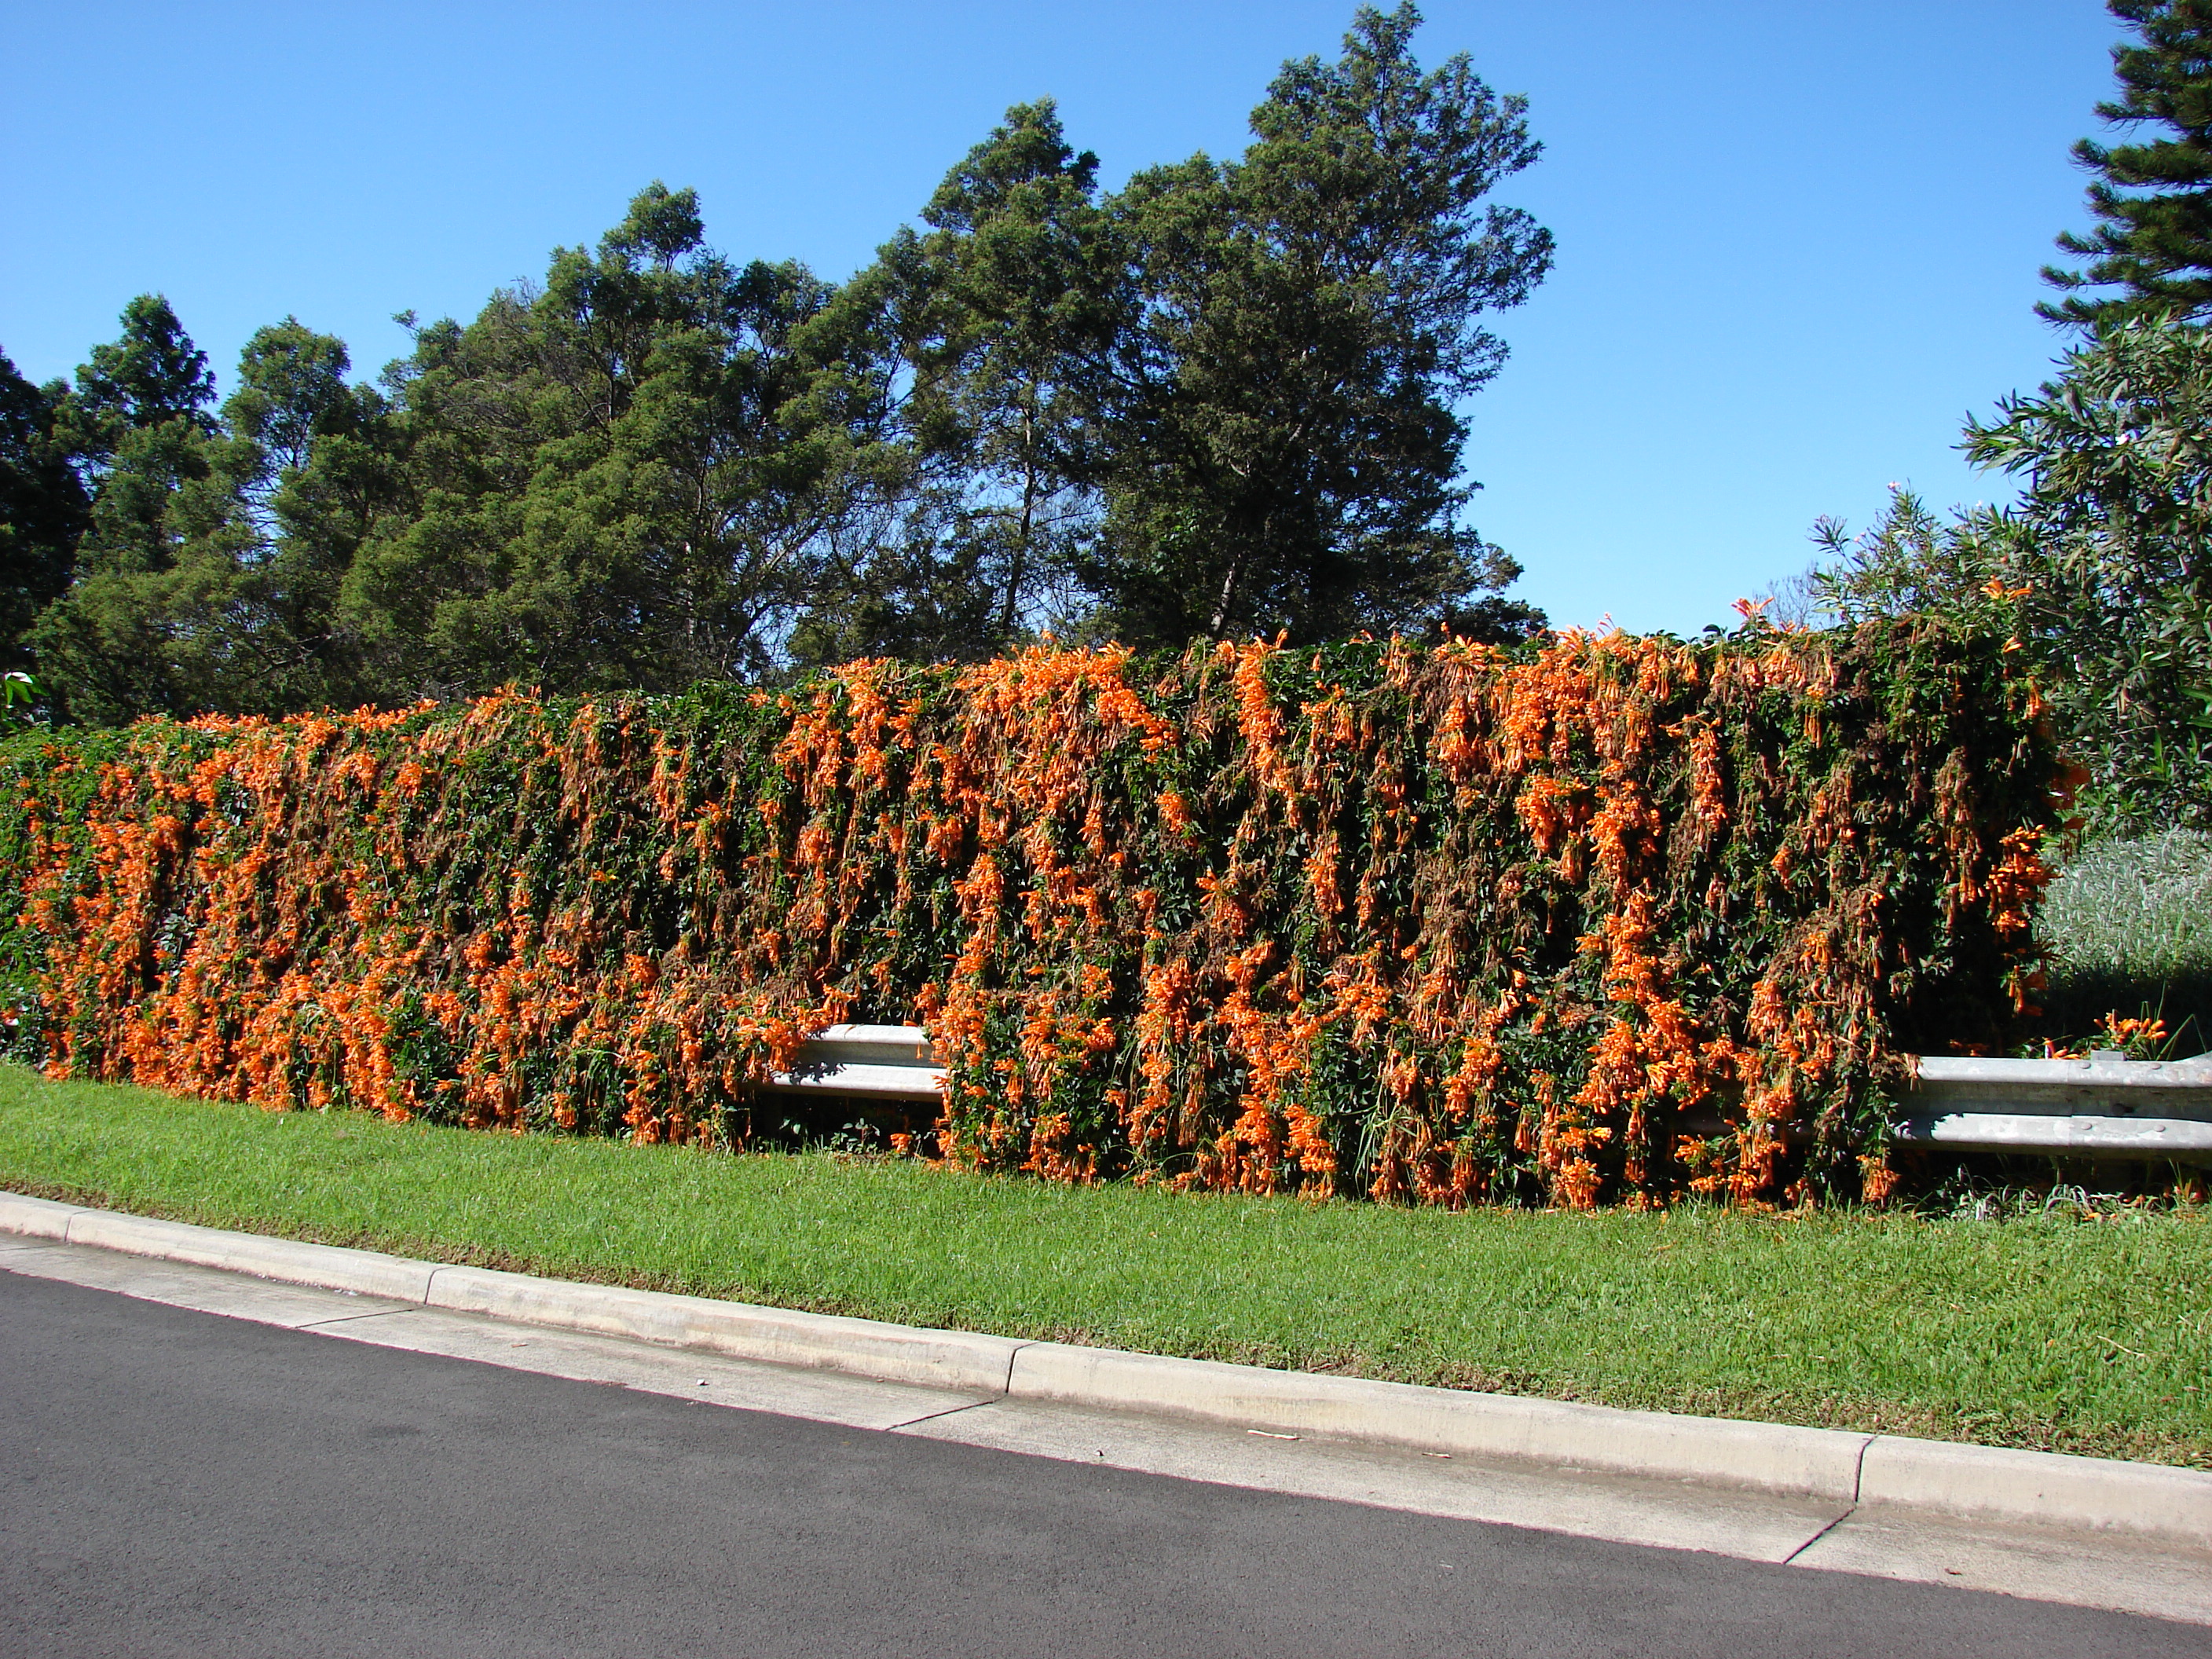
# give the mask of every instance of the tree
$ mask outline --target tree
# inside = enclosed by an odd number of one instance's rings
[[[194,344],[164,295],[145,294],[130,301],[120,316],[122,331],[116,342],[94,347],[88,362],[76,369],[75,388],[64,408],[59,423],[72,440],[74,451],[98,477],[112,464],[131,434],[179,424],[202,434],[214,429],[207,411],[216,390],[205,354]]]
[[[345,383],[349,358],[341,341],[306,329],[295,319],[258,331],[242,351],[237,389],[213,419],[205,411],[214,389],[204,361],[166,308],[125,313],[125,338],[82,370],[73,417],[106,461],[77,580],[40,620],[37,634],[51,689],[76,719],[119,722],[145,713],[280,713],[354,697],[360,689],[347,643],[334,630],[334,611],[351,540],[332,533],[330,447],[357,435],[381,413],[375,392]]]
[[[118,339],[95,348],[56,410],[54,427],[93,492],[88,531],[79,547],[72,585],[36,619],[29,637],[50,690],[71,718],[118,722],[152,710],[197,714],[195,700],[172,682],[163,618],[151,594],[173,573],[186,532],[180,503],[211,474],[206,447],[217,429],[209,410],[216,390],[205,355],[192,343],[164,296],[140,295],[125,307]]]
[[[2038,305],[2039,313],[2055,322],[2094,328],[2160,311],[2196,317],[2212,308],[2212,0],[2107,0],[2111,14],[2136,30],[2139,43],[2116,46],[2112,53],[2122,96],[2097,105],[2098,116],[2113,126],[2163,129],[2149,141],[2106,146],[2084,137],[2072,150],[2078,162],[2097,176],[2087,192],[2089,212],[2098,223],[2087,237],[2066,232],[2057,240],[2061,249],[2089,261],[2081,270],[2045,267],[2044,278],[2066,293],[2064,300]],[[2093,295],[2094,289],[2118,289],[2118,295]]]
[[[1546,635],[1550,629],[1546,611],[1524,601],[1509,599],[1491,592],[1466,604],[1446,604],[1437,613],[1431,629],[1433,644],[1455,640],[1504,647],[1522,644]]]
[[[733,263],[707,247],[696,195],[654,183],[594,246],[556,249],[543,282],[495,294],[472,320],[429,323],[375,387],[351,384],[345,346],[289,319],[255,334],[219,410],[207,364],[163,299],[142,296],[64,393],[0,384],[12,525],[34,495],[61,516],[32,536],[42,558],[73,544],[74,566],[23,563],[19,609],[67,711],[86,720],[472,695],[514,680],[556,691],[681,689],[702,678],[758,678],[857,653],[962,659],[1006,650],[1049,630],[1154,645],[1285,629],[1302,639],[1391,628],[1511,641],[1542,626],[1539,612],[1495,596],[1515,567],[1465,525],[1459,402],[1496,373],[1504,349],[1480,319],[1522,299],[1549,265],[1551,238],[1523,214],[1484,203],[1492,185],[1534,159],[1521,100],[1496,97],[1459,57],[1425,75],[1408,52],[1417,12],[1359,12],[1340,60],[1285,64],[1238,160],[1153,169],[1109,198],[1048,100],[1012,107],[864,272],[835,288],[794,263]]]
[[[783,633],[817,588],[822,564],[860,500],[851,434],[796,337],[826,306],[831,291],[797,264],[734,265],[704,248],[696,194],[653,185],[596,248],[557,250],[542,289],[498,295],[473,323],[421,329],[414,355],[392,379],[401,501],[363,544],[348,571],[342,609],[384,697],[472,693],[512,678],[555,690],[678,689],[701,678],[757,675],[775,665]]]
[[[948,174],[921,212],[922,231],[902,230],[834,301],[816,337],[820,356],[878,388],[881,418],[862,424],[900,504],[866,548],[869,562],[832,583],[801,626],[793,652],[803,661],[881,653],[939,659],[977,658],[1009,648],[1050,625],[1066,630],[1084,602],[1075,583],[1076,553],[1094,529],[1099,508],[1086,458],[1098,416],[1097,374],[1131,323],[1133,283],[1097,197],[1096,155],[1070,147],[1051,101],[1018,106]]]
[[[1910,610],[1946,614],[1971,626],[2001,629],[2036,661],[2045,687],[2091,778],[2081,805],[2100,829],[2130,830],[2179,818],[2212,828],[2212,333],[2197,319],[2212,312],[2212,0],[2109,0],[2109,10],[2137,35],[2112,52],[2121,95],[2096,107],[2108,125],[2161,129],[2146,141],[2109,146],[2082,139],[2073,153],[2096,177],[2088,191],[2093,234],[2061,235],[2058,246],[2088,260],[2084,270],[2043,271],[2066,297],[2037,310],[2091,336],[2033,395],[2007,396],[1990,422],[1970,421],[1963,446],[1972,460],[2023,479],[2019,505],[1936,517],[1908,492],[1857,542],[1826,520],[1815,529],[1826,558],[1810,575],[1823,609],[1844,620]]]
[[[73,466],[65,442],[54,431],[56,414],[67,392],[60,381],[39,387],[24,378],[4,354],[0,354],[0,671],[20,672],[33,665],[24,636],[38,614],[66,588],[74,568],[76,548],[88,521],[89,499]]]
[[[2018,475],[2023,485],[2018,505],[1934,514],[1910,490],[1897,490],[1881,520],[1854,541],[1832,520],[1815,526],[1824,555],[1809,576],[1820,611],[1847,624],[1874,617],[1930,613],[2003,636],[2028,655],[2069,744],[2090,774],[2080,805],[2098,829],[2124,831],[2179,821],[2212,829],[2212,330],[2153,315],[2110,323],[2032,396],[2008,395],[1989,422],[1970,422],[1964,447],[1976,464]]]
[[[1548,267],[1551,238],[1522,213],[1480,204],[1493,183],[1534,159],[1519,100],[1496,98],[1459,58],[1425,76],[1407,50],[1419,15],[1409,5],[1387,17],[1363,10],[1338,64],[1288,64],[1253,118],[1255,143],[1239,161],[1218,166],[1204,156],[1140,174],[1115,198],[1099,197],[1096,157],[1071,146],[1050,102],[1019,106],[947,176],[921,217],[832,301],[842,364],[879,393],[881,416],[870,446],[892,495],[866,553],[803,619],[792,643],[801,661],[863,651],[958,657],[1003,649],[1042,628],[1156,645],[1285,628],[1303,639],[1369,629],[1443,629],[1510,641],[1542,627],[1540,612],[1482,592],[1511,580],[1516,568],[1460,521],[1472,488],[1457,476],[1466,430],[1454,406],[1498,370],[1504,349],[1477,320],[1486,310],[1518,302]]]
[[[1203,157],[1139,174],[1109,205],[1141,284],[1139,320],[1101,381],[1111,389],[1093,472],[1109,502],[1103,547],[1090,572],[1118,632],[1150,642],[1282,630],[1302,641],[1369,629],[1418,631],[1449,607],[1511,580],[1518,568],[1461,520],[1473,488],[1458,476],[1467,429],[1455,406],[1498,372],[1506,349],[1478,320],[1489,311],[1520,303],[1549,269],[1553,238],[1522,210],[1481,204],[1494,185],[1536,159],[1522,99],[1493,94],[1460,54],[1424,76],[1408,50],[1419,13],[1408,3],[1387,15],[1363,8],[1334,64],[1311,58],[1286,64],[1251,118],[1255,142],[1238,161],[1218,165]]]
[[[915,424],[968,473],[968,487],[957,506],[962,538],[992,578],[997,607],[986,644],[1002,649],[1042,612],[1042,592],[1066,574],[1097,510],[1087,456],[1100,410],[1097,365],[1109,359],[1133,317],[1133,281],[1097,197],[1097,156],[1068,146],[1052,102],[1013,107],[1005,124],[947,177],[922,213],[932,231],[913,250],[929,271],[941,328],[916,354]]]
[[[2094,775],[2093,812],[2112,823],[2140,826],[2185,818],[2212,829],[2212,330],[2148,316],[2105,325],[2099,338],[2065,358],[2059,375],[2033,395],[2003,398],[1992,422],[1969,424],[1966,450],[1974,462],[2021,476],[2023,499],[1984,541],[1996,597],[2017,594],[2021,635],[2040,654],[2051,694]]]
[[[1779,586],[1771,597],[1800,615],[1788,619],[1806,622],[1820,614],[1848,625],[1872,618],[1917,614],[1944,614],[1984,625],[2010,623],[2010,612],[1996,611],[1990,588],[1994,580],[2001,590],[2018,554],[2006,515],[1984,507],[1941,517],[1911,489],[1893,484],[1888,505],[1875,523],[1855,538],[1839,520],[1825,517],[1816,522],[1811,536],[1820,554],[1802,581]],[[1769,609],[1770,620],[1784,620]]]

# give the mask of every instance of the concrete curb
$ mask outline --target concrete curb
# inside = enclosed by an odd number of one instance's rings
[[[1426,1451],[1516,1460],[1662,1479],[1698,1480],[1847,1503],[1854,1501],[1859,1462],[1870,1435],[1656,1413],[1036,1342],[1014,1357],[1011,1395],[1059,1403],[1151,1412],[1328,1438],[1383,1443]]]
[[[2122,1534],[2212,1549],[2212,1474],[2162,1466],[1860,1433],[1636,1411],[1007,1339],[446,1265],[84,1208],[0,1191],[0,1231],[465,1312],[943,1389],[1079,1407],[1151,1413],[1282,1433],[1747,1489],[1853,1504],[1893,1505],[1968,1518]]]
[[[424,1299],[428,1306],[714,1352],[736,1358],[841,1371],[870,1378],[958,1391],[1004,1395],[1018,1341],[980,1334],[929,1329],[701,1297],[455,1267],[437,1268]]]

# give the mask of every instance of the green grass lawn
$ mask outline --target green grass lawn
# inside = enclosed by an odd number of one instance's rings
[[[1685,1208],[1668,1214],[1436,1212],[1110,1188],[1073,1189],[821,1155],[720,1156],[546,1136],[523,1138],[178,1100],[137,1089],[48,1081],[23,1067],[0,1066],[0,1186],[225,1226],[585,1279],[648,1285],[924,1324],[1639,1407],[1927,1435],[2212,1467],[2212,1219],[2203,1210],[1986,1222],[1834,1213],[1776,1219]]]

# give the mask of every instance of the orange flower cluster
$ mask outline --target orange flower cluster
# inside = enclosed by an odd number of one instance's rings
[[[711,845],[711,818],[681,821],[683,758],[657,746],[638,709],[574,708],[562,732],[545,705],[507,693],[461,711],[142,725],[121,738],[79,823],[29,811],[40,833],[21,838],[22,925],[48,941],[39,986],[51,1070],[128,1079],[178,1092],[250,1100],[273,1109],[339,1104],[488,1127],[619,1128],[640,1140],[714,1141],[767,1072],[789,1066],[808,1031],[839,1017],[849,999],[833,989],[809,1006],[764,973],[640,935],[643,894],[600,866],[631,842],[663,881],[679,875],[667,849]],[[43,746],[50,778],[76,769],[69,749],[57,740]],[[567,842],[580,863],[547,861]]]
[[[2001,645],[1911,623],[1830,636],[1757,630],[1714,643],[1567,634],[1512,656],[1473,645],[1226,646],[1167,660],[1046,647],[958,670],[857,662],[782,695],[708,687],[686,698],[555,703],[510,692],[456,709],[170,725],[14,747],[0,849],[17,867],[20,993],[57,1068],[289,1108],[343,1105],[511,1130],[533,1126],[714,1145],[744,1139],[758,1085],[821,1025],[845,1017],[924,1021],[950,1071],[942,1117],[921,1149],[969,1168],[1442,1204],[1656,1202],[1692,1190],[1745,1205],[1892,1188],[1882,1148],[1902,1052],[1996,1031],[2033,981],[2028,933],[2058,768]]]

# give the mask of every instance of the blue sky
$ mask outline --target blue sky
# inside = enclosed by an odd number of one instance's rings
[[[471,315],[495,285],[540,272],[553,246],[594,240],[651,179],[701,191],[711,242],[733,257],[798,257],[833,278],[860,264],[1011,102],[1055,96],[1073,142],[1099,153],[1109,184],[1152,163],[1243,148],[1245,116],[1284,58],[1335,51],[1352,9],[1302,0],[1127,0],[1115,8],[1031,3],[599,4],[49,4],[1,0],[0,346],[33,379],[68,373],[136,292],[163,290],[222,370],[255,327],[289,314],[346,338],[365,374],[404,348],[392,313]],[[1953,449],[1964,416],[2043,378],[2063,341],[2031,313],[2054,234],[2084,222],[2069,143],[2093,129],[2118,28],[2093,0],[1777,0],[1737,5],[1587,0],[1573,5],[1433,0],[1417,46],[1425,63],[1463,49],[1497,89],[1527,94],[1546,157],[1498,192],[1556,232],[1556,272],[1527,306],[1495,320],[1514,358],[1469,407],[1476,525],[1528,567],[1517,592],[1565,622],[1692,631],[1810,556],[1805,531],[1823,513],[1864,524],[1897,480],[1944,502],[2006,497],[2005,483],[1968,470]]]

